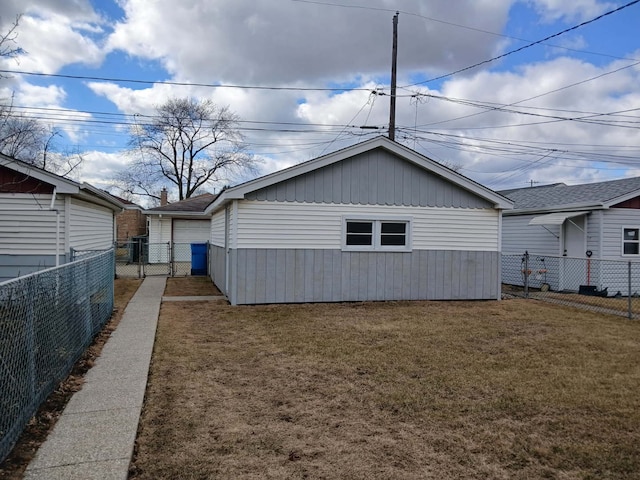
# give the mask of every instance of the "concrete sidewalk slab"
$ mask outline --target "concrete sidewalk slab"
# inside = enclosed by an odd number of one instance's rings
[[[24,478],[28,480],[60,479],[107,480],[126,480],[133,450],[142,407],[162,296],[166,281],[166,277],[146,277],[127,307],[119,325],[104,347],[101,355],[86,376],[82,389],[73,396],[49,436],[27,468]]]

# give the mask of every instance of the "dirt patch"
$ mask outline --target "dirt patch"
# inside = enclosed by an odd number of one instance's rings
[[[163,303],[146,398],[130,477],[137,479],[265,478],[384,479],[640,478],[640,448],[636,440],[640,425],[640,324],[625,319],[523,300],[495,302],[405,302],[237,307],[199,303]]]
[[[182,277],[168,278],[164,294],[166,296],[218,296],[222,295],[218,288],[214,285],[209,277],[201,276],[193,276],[191,277]]]
[[[54,426],[72,395],[81,389],[86,372],[90,369],[101,352],[103,347],[119,323],[128,303],[137,290],[142,281],[137,279],[115,279],[115,285],[114,314],[110,320],[94,339],[91,345],[74,366],[68,377],[60,383],[32,418],[10,454],[0,465],[0,480],[17,480],[22,479],[26,468],[40,446],[46,439],[49,432]]]

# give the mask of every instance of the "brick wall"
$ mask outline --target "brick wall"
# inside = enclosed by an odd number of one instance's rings
[[[146,217],[139,209],[127,209],[117,215],[117,241],[125,241],[134,236],[142,235],[146,234]]]

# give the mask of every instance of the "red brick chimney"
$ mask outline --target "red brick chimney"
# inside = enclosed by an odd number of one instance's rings
[[[165,187],[164,186],[160,193],[160,206],[164,206],[168,204],[168,200],[167,191]]]

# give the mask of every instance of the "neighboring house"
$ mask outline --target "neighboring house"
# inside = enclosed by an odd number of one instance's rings
[[[498,299],[500,295],[500,259],[501,211],[513,207],[509,200],[461,175],[387,138],[377,138],[222,191],[205,212],[212,215],[210,269],[212,280],[227,296],[231,304],[423,299]]]
[[[71,251],[101,250],[111,248],[115,239],[115,216],[124,207],[119,201],[107,193],[90,185],[69,180],[7,156],[0,154],[0,281],[6,280],[65,263],[70,260]]]
[[[124,210],[117,215],[117,233],[116,238],[118,242],[128,242],[134,237],[142,236],[147,234],[147,220],[142,207],[125,199],[119,197],[115,197],[124,205]]]
[[[589,252],[592,259],[627,261],[640,261],[640,177],[595,183],[575,185],[556,184],[508,190],[498,192],[514,201],[514,209],[504,213],[502,249],[504,254],[522,254],[527,250],[531,255],[531,270],[547,270],[545,282],[553,289],[577,291],[581,285],[593,285],[601,289],[607,287],[609,292],[626,291],[626,273],[612,267],[608,271],[597,262],[587,262]],[[521,284],[522,278],[508,279],[506,270],[503,274],[505,282]],[[533,281],[541,281],[540,274]],[[545,256],[562,258],[545,258]]]
[[[166,190],[161,198],[161,206],[144,211],[148,218],[149,238],[149,263],[167,263],[170,259],[170,251],[166,246],[170,245],[175,246],[173,253],[173,261],[190,261],[191,257],[190,244],[199,243],[205,243],[209,241],[211,229],[211,215],[205,214],[205,210],[214,199],[215,195],[207,193],[180,201],[166,204]]]

